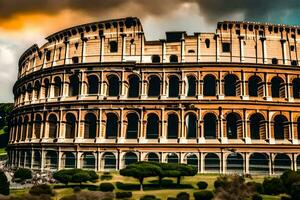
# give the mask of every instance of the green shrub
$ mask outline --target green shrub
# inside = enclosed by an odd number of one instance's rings
[[[207,188],[208,186],[208,184],[204,181],[199,181],[197,184],[198,188],[201,190],[203,190]]]
[[[115,189],[113,184],[111,183],[101,183],[99,189],[101,190],[99,191],[106,192],[111,192]]]
[[[264,193],[270,195],[277,195],[285,192],[285,189],[283,184],[280,178],[274,177],[272,178],[265,178],[263,182]]]
[[[13,179],[15,179],[13,180],[18,179],[22,181],[30,179],[32,179],[32,174],[31,170],[23,168],[19,168],[19,170],[18,168],[14,174]]]
[[[98,178],[98,176],[96,172],[95,171],[79,169],[65,169],[56,172],[53,174],[53,178],[62,183],[66,184],[66,186],[69,182],[78,183],[86,182],[88,181],[93,182],[97,180]]]
[[[49,185],[45,184],[40,184],[42,185],[36,185],[31,188],[29,192],[32,195],[38,196],[43,195],[53,195],[53,193],[52,189]]]
[[[140,200],[157,200],[156,196],[154,195],[146,195],[142,197],[141,196]]]
[[[181,192],[179,193],[178,193],[176,197],[177,197],[177,200],[189,200],[190,199],[190,195],[186,192]]]
[[[77,186],[76,185],[73,189],[73,193],[74,191],[76,193],[81,191],[81,188]]]
[[[0,194],[5,195],[9,195],[10,190],[9,189],[9,183],[5,174],[3,171],[0,171]]]
[[[263,200],[262,196],[259,194],[254,194],[251,199],[254,200]]]
[[[224,188],[228,183],[228,177],[226,176],[219,176],[215,182],[214,181],[214,185],[215,189],[217,189],[221,187]]]
[[[103,180],[111,180],[112,179],[112,175],[108,174],[105,174],[101,175],[100,179]]]
[[[297,183],[293,183],[291,187],[291,196],[293,200],[299,200],[300,198],[300,182],[295,182]]]
[[[132,192],[116,192],[115,195],[117,199],[130,198],[132,197]]]
[[[196,192],[192,195],[194,195],[195,200],[212,200],[214,196],[212,192],[207,190],[203,190],[203,191]]]
[[[291,188],[294,183],[299,182],[300,182],[300,173],[295,171],[289,170],[288,170],[284,172],[280,177],[281,180],[286,189],[286,192],[289,194],[291,194]]]
[[[282,195],[281,200],[292,200],[292,198],[288,196],[283,196]]]
[[[246,185],[251,187],[254,191],[260,194],[263,194],[263,187],[262,183],[258,183],[253,181],[254,182],[247,182],[247,184]]]

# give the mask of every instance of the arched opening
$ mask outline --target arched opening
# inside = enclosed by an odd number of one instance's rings
[[[39,151],[37,150],[35,150],[33,156],[33,168],[35,168],[40,169],[41,165],[41,155]]]
[[[29,119],[27,115],[24,119],[22,131],[22,135],[21,140],[24,141],[25,141],[26,137],[27,137],[28,123]]]
[[[116,167],[116,158],[114,154],[110,152],[106,152],[106,154],[105,152],[102,158],[104,163],[104,167],[105,171],[106,169],[110,170],[108,169],[114,169],[115,171]]]
[[[269,172],[269,160],[267,155],[263,153],[252,153],[249,159],[249,170],[251,174],[268,174]]]
[[[19,117],[18,122],[17,126],[18,125],[17,135],[17,139],[18,141],[22,139],[21,138],[22,132],[21,133],[22,127],[22,119],[23,118]]]
[[[40,90],[41,86],[39,81],[36,81],[34,86],[34,90],[35,92],[34,93],[35,97],[34,95],[35,99],[39,99],[40,97]]]
[[[88,94],[98,94],[99,92],[99,81],[98,77],[94,75],[90,75],[89,77],[88,75]]]
[[[35,118],[34,131],[34,137],[38,139],[41,137],[41,128],[42,120],[41,115],[37,114]]]
[[[194,154],[188,154],[186,160],[187,158],[187,164],[193,166],[198,169],[198,157]]]
[[[108,113],[107,115],[106,126],[106,139],[116,139],[118,135],[118,128],[119,130],[118,121],[118,116],[116,114],[112,113]]]
[[[297,171],[300,171],[300,156],[298,154],[296,161],[297,167]]]
[[[242,125],[240,116],[236,113],[230,113],[226,116],[226,120],[227,134],[228,139],[238,139],[240,137]]]
[[[295,78],[292,83],[293,85],[293,96],[295,99],[299,99],[300,97],[300,78]]]
[[[68,169],[72,169],[76,168],[76,159],[74,153],[70,152],[67,152],[63,154],[62,159],[62,164],[64,168]]]
[[[265,119],[264,118],[261,114],[257,113],[256,113],[252,115],[251,114],[250,121],[250,133],[251,139],[266,139],[265,123]]]
[[[155,153],[148,153],[147,156],[147,161],[150,162],[159,162],[159,156]]]
[[[149,114],[147,118],[147,123],[146,138],[149,139],[154,139],[158,138],[159,134],[159,119],[157,115],[155,114]]]
[[[56,152],[54,151],[48,151],[46,154],[46,159],[45,168],[56,170],[57,169],[58,161],[58,156]]]
[[[243,173],[243,158],[241,154],[237,153],[232,153],[228,155],[227,160],[227,171],[231,173],[235,173],[239,174]]]
[[[95,169],[96,164],[96,160],[94,155],[92,154],[94,153],[84,153],[82,156],[82,160],[83,162],[82,167],[86,169]]]
[[[55,139],[56,137],[57,139],[57,127],[58,123],[57,118],[54,114],[51,114],[48,118],[48,123],[49,131],[48,129],[49,134],[49,138]]]
[[[206,96],[216,96],[216,80],[214,76],[212,75],[206,75],[203,80],[204,81],[203,90],[203,95]]]
[[[214,153],[208,153],[205,157],[204,161],[205,165],[205,170],[206,172],[215,173],[219,173],[220,171],[220,159],[218,155]]]
[[[187,78],[188,82],[187,80],[188,83],[187,88],[187,95],[188,97],[192,97],[196,96],[196,87],[197,89],[196,84],[196,78],[193,76],[188,76]]]
[[[140,79],[139,77],[135,75],[131,75],[129,78],[129,88],[128,97],[139,97],[140,93],[139,89],[140,90],[139,82],[140,84]]]
[[[54,80],[54,96],[57,97],[61,96],[62,84],[60,77],[55,77]]]
[[[108,75],[108,96],[119,96],[120,92],[120,85],[118,76],[114,75],[110,75],[109,77]]]
[[[157,76],[153,75],[149,77],[149,81],[148,96],[151,97],[158,97],[160,94],[160,78]]]
[[[138,137],[139,118],[137,114],[135,113],[131,113],[127,115],[127,123],[126,138],[129,139],[137,139]]]
[[[185,121],[187,136],[188,139],[193,139],[197,137],[197,118],[195,114],[191,113],[187,114]]]
[[[89,113],[85,115],[84,132],[84,138],[87,139],[94,139],[96,138],[97,124],[97,119],[95,115],[91,113]]]
[[[177,154],[173,153],[169,153],[167,156],[167,163],[179,163],[179,159]]]
[[[152,58],[151,56],[152,63],[160,63],[160,56],[158,55],[152,55]]]
[[[298,117],[297,122],[297,139],[300,140],[300,117]]]
[[[178,63],[178,56],[176,55],[170,55],[170,59],[169,57],[170,61],[170,63]]]
[[[30,102],[32,99],[32,94],[33,88],[30,82],[27,87],[28,99]]]
[[[25,150],[25,167],[27,168],[31,168],[31,160],[32,154],[31,156],[32,152],[29,150]]]
[[[137,162],[138,160],[138,158],[136,154],[132,152],[127,152],[124,156],[124,161],[125,167],[129,165]]]
[[[67,113],[66,118],[66,126],[65,130],[66,130],[65,134],[65,138],[70,139],[71,139],[75,138],[76,124],[76,119],[74,115],[70,113]]]
[[[168,87],[169,91],[169,97],[178,97],[179,95],[179,78],[176,76],[170,76],[169,79],[169,89]]]
[[[274,133],[274,138],[277,139],[281,140],[284,139],[288,139],[289,137],[289,125],[288,121],[286,117],[282,115],[278,115],[274,117],[274,125],[273,129]]]
[[[225,96],[237,96],[237,92],[239,88],[238,85],[238,79],[235,75],[231,74],[229,74],[225,76],[224,81],[224,90]]]
[[[51,87],[49,79],[45,79],[44,82],[44,97],[47,98],[50,96],[50,85]]]
[[[204,117],[204,135],[205,139],[216,139],[216,133],[217,117],[215,115],[211,113],[207,113]]]
[[[285,98],[285,85],[283,80],[279,77],[273,77],[271,81],[271,87],[272,97],[277,98]]]
[[[72,75],[69,79],[70,83],[69,81],[69,96],[75,96],[79,95],[79,79],[77,75]]]
[[[109,44],[110,49],[110,53],[114,53],[118,52],[118,45],[117,41],[110,41]]]
[[[250,96],[254,97],[263,96],[263,83],[260,77],[255,75],[253,76],[251,76],[248,81],[248,85],[249,95]]]
[[[177,139],[178,137],[178,126],[179,122],[178,117],[176,114],[170,114],[169,116],[168,114],[168,119],[167,134],[167,138],[170,139]]]
[[[283,173],[283,172],[291,169],[291,160],[289,156],[285,154],[277,154],[274,159],[274,173]]]

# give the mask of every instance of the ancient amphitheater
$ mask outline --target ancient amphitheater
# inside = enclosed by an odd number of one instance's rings
[[[300,27],[258,23],[225,21],[217,24],[216,31],[212,33],[196,33],[189,35],[185,32],[167,32],[165,39],[153,41],[146,40],[140,20],[132,17],[119,19],[81,25],[60,31],[47,37],[47,43],[40,47],[33,45],[20,57],[18,78],[13,90],[15,99],[9,145],[9,166],[14,167],[26,167],[38,170],[55,170],[65,168],[86,168],[98,170],[117,170],[133,162],[146,160],[150,161],[186,163],[197,166],[200,173],[261,173],[270,174],[279,173],[287,169],[300,169],[300,68],[298,63],[300,54]]]

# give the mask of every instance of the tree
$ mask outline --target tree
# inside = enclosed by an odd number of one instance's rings
[[[5,174],[3,171],[0,171],[0,194],[5,195],[9,195],[9,183]]]
[[[285,171],[280,177],[280,178],[283,184],[286,189],[286,192],[289,194],[291,194],[291,188],[294,183],[300,182],[300,173],[295,171],[289,170]]]
[[[92,182],[98,179],[98,174],[97,176],[96,172],[90,170],[74,169],[66,169],[55,172],[53,175],[53,178],[62,183],[66,184],[66,185],[70,182],[76,183],[80,183],[80,185],[84,182],[92,181],[90,182]]]
[[[16,180],[20,180],[21,182],[25,180],[32,179],[32,173],[30,169],[20,168],[19,169],[18,168],[14,174],[13,179]]]
[[[291,193],[290,193],[293,200],[299,200],[300,198],[300,182],[295,182],[297,183],[293,183],[291,187]]]
[[[29,192],[32,195],[38,196],[41,195],[51,195],[49,196],[53,195],[53,193],[52,189],[49,185],[45,184],[40,184],[42,185],[36,185],[32,186],[32,187]]]
[[[77,173],[72,176],[72,182],[75,183],[80,183],[81,186],[82,184],[82,182],[86,182],[90,180],[91,179],[91,175],[90,177],[89,173],[85,172],[79,172],[81,173]]]
[[[122,176],[133,177],[139,180],[140,185],[140,189],[142,192],[143,188],[143,184],[144,178],[158,176],[161,172],[161,168],[157,165],[152,163],[142,162],[139,162],[126,166],[126,168],[120,170],[120,173]]]

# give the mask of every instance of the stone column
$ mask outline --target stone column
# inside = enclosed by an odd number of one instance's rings
[[[219,43],[218,45],[219,41],[219,35],[217,34],[215,34],[214,37],[216,45],[216,62],[220,62],[219,47]]]
[[[163,108],[161,108],[161,132],[159,140],[160,143],[165,143],[167,142],[167,138],[165,128],[165,121],[164,116],[165,112],[164,114],[165,109]]]
[[[244,53],[244,36],[238,36],[240,45],[240,61],[242,64],[245,60]]]
[[[122,71],[121,74],[121,92],[120,99],[125,99],[126,98],[125,89],[125,76],[124,78],[125,74],[125,71]]]
[[[286,39],[282,39],[280,40],[282,47],[282,59],[284,66],[286,63],[287,56],[286,53]]]
[[[52,67],[55,66],[56,66],[56,56],[57,52],[56,45],[57,47],[57,42],[55,42],[54,48],[53,52],[54,50],[53,56]]]
[[[244,158],[245,162],[245,169],[244,173],[247,174],[249,174],[249,159],[250,155],[247,151],[244,155],[245,159]]]
[[[64,41],[65,45],[65,59],[64,64],[70,64],[69,55],[69,41],[67,40]]]
[[[122,33],[124,34],[121,34],[122,40],[122,49],[121,62],[125,62],[127,60],[125,59],[126,53],[126,34]]]
[[[242,81],[242,92],[241,90],[242,95],[241,95],[243,100],[249,100],[249,95],[246,94],[246,91],[247,87],[246,87],[245,72],[243,71],[241,71]]]
[[[224,99],[224,83],[222,79],[222,74],[223,73],[219,72],[219,78],[217,79],[220,79],[216,81],[218,81],[218,91],[217,95],[218,99]]]
[[[162,47],[161,45],[162,51],[162,63],[166,63],[167,59],[166,61],[166,55],[167,57],[166,52],[166,44],[165,40],[160,40],[161,42]]]
[[[140,40],[141,49],[140,50],[140,63],[143,63],[144,59],[144,33],[142,32],[137,33],[139,34]]]
[[[200,62],[201,60],[201,42],[200,33],[197,33],[197,62]]]
[[[98,133],[96,135],[96,143],[100,143],[101,142],[103,138],[102,131],[102,108],[99,108],[98,113],[99,117],[98,122]]]
[[[84,63],[86,62],[86,44],[88,40],[89,39],[85,37],[81,37],[82,43],[82,55],[81,53],[82,59],[81,58],[83,64]]]
[[[42,68],[45,68],[46,66],[46,61],[47,63],[46,59],[46,55],[48,51],[47,47],[46,49],[45,47],[44,52],[43,57],[44,55],[43,59],[43,63]]]
[[[166,77],[165,73],[167,72],[163,71],[162,89],[161,99],[165,99],[167,95],[166,92],[166,78],[165,75]]]
[[[120,108],[120,112],[121,110],[120,115],[120,132],[118,136],[117,141],[119,143],[124,143],[125,141],[125,133],[126,129],[124,129],[124,118],[123,114],[124,114],[123,108]]]
[[[263,64],[267,64],[268,59],[267,61],[267,55],[266,42],[266,38],[265,37],[261,37],[260,39],[262,43],[262,47],[263,57]]]
[[[104,48],[105,36],[103,35],[98,36],[100,37],[100,62],[103,62],[104,60]]]
[[[268,82],[267,75],[268,74],[264,73],[264,99],[268,101],[272,101],[272,98],[269,94],[270,89],[271,91],[270,87],[271,87],[269,83]]]
[[[186,134],[185,135],[185,130],[184,121],[185,123],[184,114],[184,108],[181,108],[180,113],[181,114],[180,119],[180,129],[179,134],[180,132],[179,136],[180,134],[179,138],[180,136],[179,140],[179,143],[187,143]]]
[[[187,79],[183,71],[182,70],[181,77],[182,77],[180,91],[180,99],[184,99],[186,97],[186,93],[185,90],[186,92],[186,87],[187,83],[186,85]]]
[[[146,92],[147,87],[146,89],[147,82],[144,78],[144,72],[141,72],[141,85],[142,83],[141,88],[141,94],[140,98],[142,99],[146,99],[147,97],[147,90]]]
[[[184,36],[183,34],[181,41],[181,63],[184,63],[185,61],[185,41]]]

